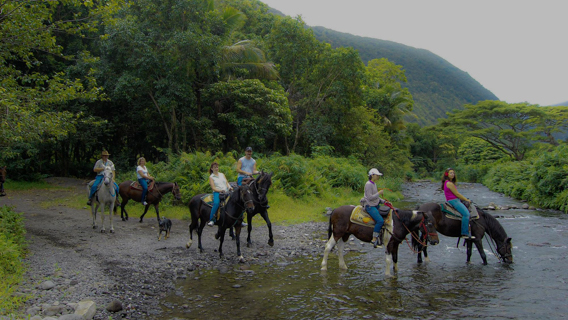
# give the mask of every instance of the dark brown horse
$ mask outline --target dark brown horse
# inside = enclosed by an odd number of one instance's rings
[[[398,248],[400,244],[411,231],[421,230],[427,234],[427,240],[433,245],[438,244],[438,236],[432,223],[424,212],[416,211],[401,210],[395,209],[392,214],[392,225],[385,224],[386,231],[384,232],[383,243],[387,244],[385,254],[386,261],[385,274],[390,277],[390,264],[394,262],[393,269],[395,273],[398,272]],[[328,230],[329,240],[326,245],[323,260],[321,266],[322,271],[327,271],[327,260],[329,253],[337,242],[338,248],[339,268],[345,270],[347,269],[343,256],[343,247],[351,235],[353,235],[363,242],[371,242],[373,234],[373,227],[359,225],[351,222],[350,217],[355,206],[347,205],[333,210],[331,216]]]
[[[267,194],[270,187],[272,183],[271,179],[272,173],[261,172],[257,178],[251,181],[247,184],[250,186],[254,202],[254,208],[253,212],[247,214],[247,222],[248,224],[247,229],[248,233],[247,240],[247,247],[251,247],[252,243],[250,235],[252,228],[252,219],[256,214],[260,214],[265,221],[268,227],[269,235],[268,245],[273,246],[274,244],[271,221],[268,216],[268,211],[267,213],[268,205]]]
[[[172,193],[176,200],[181,200],[181,193],[178,184],[174,182],[156,182],[152,191],[148,191],[146,198],[147,206],[146,204],[144,212],[142,215],[139,222],[142,222],[144,216],[147,212],[150,205],[154,206],[157,216],[158,221],[160,221],[159,210],[159,204],[165,194],[172,192]],[[125,209],[125,207],[129,200],[132,200],[137,202],[141,202],[142,190],[135,189],[131,188],[132,181],[123,181],[119,186],[119,192],[122,199],[121,208],[121,217],[123,221],[128,220],[128,215]]]
[[[466,240],[467,252],[467,263],[470,263],[470,259],[472,254],[472,243],[474,243],[483,261],[483,265],[487,265],[487,259],[483,247],[482,240],[486,232],[495,243],[496,250],[501,260],[505,263],[513,263],[512,244],[511,240],[500,223],[491,215],[476,207],[479,214],[479,219],[470,221],[471,233],[476,239],[470,240]],[[432,217],[436,230],[442,234],[449,237],[461,237],[461,220],[456,220],[449,218],[443,213],[440,205],[436,203],[427,203],[420,206],[418,210],[426,212],[428,216]],[[418,253],[418,261],[421,262],[421,253]],[[424,255],[427,259],[427,251],[424,247]],[[415,247],[420,248],[419,244]]]
[[[5,165],[4,167],[0,167],[0,196],[4,196],[6,195],[3,184],[4,184],[6,178],[7,168]]]
[[[241,254],[240,247],[240,235],[244,212],[245,210],[250,215],[253,211],[255,207],[253,200],[250,185],[245,185],[236,188],[230,193],[230,197],[226,204],[220,207],[220,216],[216,223],[218,228],[215,238],[220,239],[219,249],[220,257],[223,257],[222,247],[224,240],[226,229],[234,227],[235,231],[235,237],[237,249],[237,253],[239,261],[244,262],[244,258]],[[211,208],[200,199],[207,194],[199,194],[190,199],[189,207],[192,219],[191,223],[189,227],[190,239],[186,245],[187,248],[190,248],[193,242],[192,237],[193,231],[197,229],[198,239],[198,249],[203,252],[201,237],[203,229],[210,217]]]

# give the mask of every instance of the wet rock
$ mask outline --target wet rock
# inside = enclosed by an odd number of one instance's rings
[[[49,280],[40,284],[39,288],[43,290],[49,290],[55,287],[56,286],[54,282]]]
[[[116,312],[123,310],[123,307],[121,302],[117,300],[114,300],[108,304],[106,308],[107,311],[115,313]]]
[[[75,314],[67,314],[59,317],[58,320],[83,320],[83,317],[79,315]]]
[[[33,316],[37,315],[37,313],[38,315],[41,309],[38,307],[31,307],[26,310],[26,315]]]
[[[47,316],[54,316],[60,314],[64,311],[64,308],[61,306],[49,306],[49,307],[43,310],[43,314]]]
[[[529,209],[529,205],[525,203],[525,204],[522,205],[522,209]]]
[[[532,206],[528,206],[530,207],[527,209],[532,210],[536,210],[536,207]]]

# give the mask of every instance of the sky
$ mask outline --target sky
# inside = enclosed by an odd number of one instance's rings
[[[308,26],[321,26],[337,31],[355,35],[391,41],[417,48],[429,50],[470,75],[487,89],[494,93],[501,100],[510,103],[524,102],[546,106],[568,101],[568,25],[566,21],[567,0],[478,0],[474,1],[446,0],[259,0],[293,18],[300,15]]]

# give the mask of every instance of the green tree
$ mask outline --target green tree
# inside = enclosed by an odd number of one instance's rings
[[[547,130],[542,125],[542,119],[547,116],[544,110],[537,106],[524,103],[509,104],[501,101],[480,101],[477,105],[466,105],[464,110],[448,113],[448,118],[440,121],[440,125],[454,133],[478,138],[485,141],[498,150],[516,160],[522,160],[529,149],[532,141],[540,137]]]

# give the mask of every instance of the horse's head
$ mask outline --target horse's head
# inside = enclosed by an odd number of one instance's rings
[[[267,201],[267,196],[268,190],[272,183],[271,178],[273,174],[269,173],[261,172],[259,176],[256,180],[255,183],[255,187],[258,195],[258,199],[260,203],[266,203]]]
[[[112,181],[113,176],[112,167],[108,166],[107,165],[104,169],[103,174],[104,184],[108,186]]]
[[[181,193],[178,183],[177,185],[177,181],[176,183],[175,181],[172,189],[172,193],[175,199],[179,201],[181,200]]]
[[[250,185],[243,185],[239,187],[237,191],[239,196],[240,201],[242,202],[244,207],[247,212],[247,213],[251,214],[253,213],[255,208],[253,199],[254,199],[253,195],[250,189]]]
[[[420,225],[420,229],[428,242],[432,245],[436,245],[439,243],[439,239],[438,234],[434,226],[433,222],[433,218],[429,217],[428,213],[423,212],[423,220]]]
[[[496,242],[497,250],[503,262],[508,264],[513,263],[512,247],[513,247],[512,243],[511,238],[506,238],[503,242],[499,243],[500,242]]]
[[[0,183],[4,183],[5,182],[6,174],[7,170],[6,172],[6,166],[2,167],[0,167]]]

